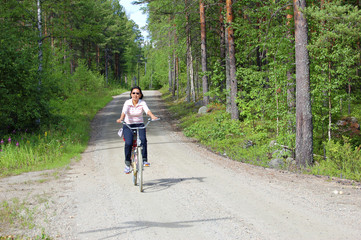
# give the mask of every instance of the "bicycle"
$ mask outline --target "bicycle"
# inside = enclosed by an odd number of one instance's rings
[[[133,144],[131,152],[131,165],[133,174],[132,175],[133,182],[134,186],[139,185],[140,192],[143,192],[143,168],[144,170],[143,162],[143,158],[140,157],[140,153],[142,149],[141,141],[137,130],[144,129],[148,126],[150,122],[160,120],[159,118],[155,120],[153,120],[149,118],[147,123],[142,127],[131,127],[126,123],[123,121],[122,123],[130,129],[133,133]]]

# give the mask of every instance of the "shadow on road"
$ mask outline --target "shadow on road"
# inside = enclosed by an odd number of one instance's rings
[[[218,221],[222,221],[232,219],[228,217],[229,218],[223,218],[205,219],[185,221],[167,222],[142,221],[133,221],[123,222],[124,226],[108,228],[93,230],[79,233],[82,234],[86,234],[106,232],[110,232],[119,231],[123,230],[133,232],[140,231],[145,229],[154,228],[170,228],[174,229],[179,228],[186,228],[193,227],[195,223],[213,222]],[[118,233],[101,238],[99,239],[103,239],[114,238],[121,235],[125,233],[126,232],[120,232],[122,233]]]
[[[150,193],[162,191],[167,189],[174,185],[175,185],[181,182],[190,181],[194,181],[203,182],[204,178],[205,177],[194,177],[190,178],[169,178],[157,179],[149,181],[146,181],[144,184],[144,193]]]

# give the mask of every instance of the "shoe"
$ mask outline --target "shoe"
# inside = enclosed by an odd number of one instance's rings
[[[125,174],[129,174],[131,171],[131,170],[130,166],[125,166],[124,172]]]
[[[150,167],[150,163],[146,161],[144,161],[143,164],[144,167]]]

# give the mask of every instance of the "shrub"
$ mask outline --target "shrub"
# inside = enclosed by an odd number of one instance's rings
[[[330,141],[326,143],[326,159],[322,160],[311,169],[314,174],[319,174],[350,179],[361,181],[361,160],[360,147],[356,148],[353,148],[348,139],[344,136],[344,144],[340,143],[341,142]]]

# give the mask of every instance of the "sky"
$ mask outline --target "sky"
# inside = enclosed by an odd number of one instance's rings
[[[136,5],[130,4],[135,0],[119,0],[119,2],[124,8],[128,18],[132,19],[139,27],[139,29],[140,29],[146,25],[146,22],[147,16],[144,14],[141,13],[143,12],[139,9],[145,5]],[[146,31],[142,30],[141,29],[142,34],[145,39],[147,38],[148,34]]]

